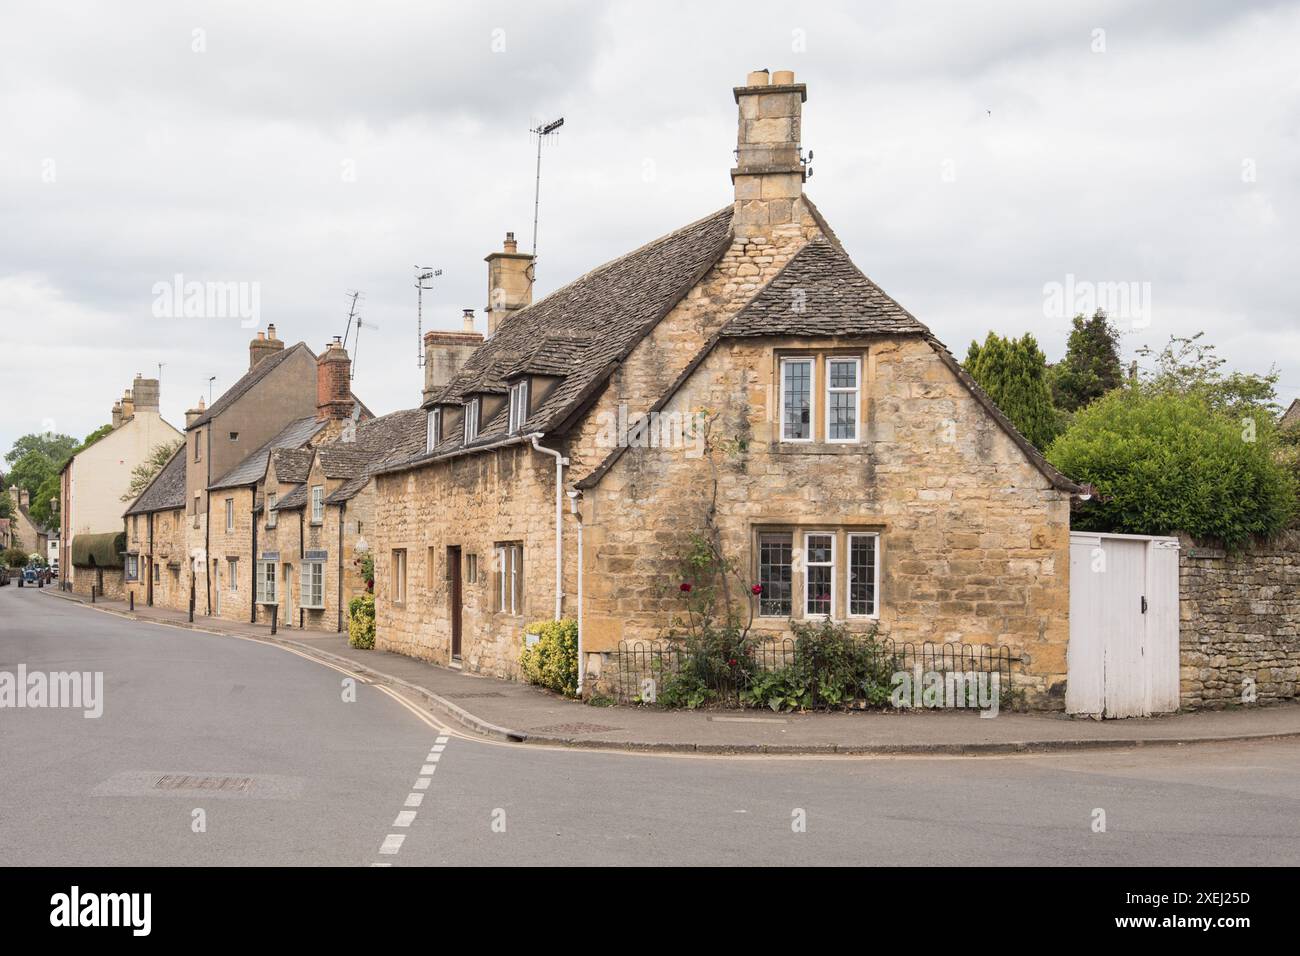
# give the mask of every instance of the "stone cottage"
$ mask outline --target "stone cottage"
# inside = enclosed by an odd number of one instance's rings
[[[28,490],[14,485],[9,488],[10,508],[9,529],[7,542],[16,542],[26,551],[46,557],[51,534],[50,530],[37,523],[30,513],[30,496]],[[11,546],[6,542],[5,547]]]
[[[680,606],[678,559],[694,535],[715,527],[728,556],[743,570],[742,601],[752,598],[759,634],[785,636],[792,620],[838,619],[857,631],[878,626],[896,640],[1003,644],[1021,656],[1031,688],[1060,695],[1066,675],[1070,496],[1081,489],[1057,471],[1012,427],[930,330],[861,273],[805,190],[806,168],[799,140],[806,88],[789,73],[758,71],[734,92],[739,128],[731,202],[709,215],[597,268],[533,304],[528,283],[507,285],[501,273],[530,275],[527,257],[489,260],[490,333],[445,386],[425,392],[426,444],[422,454],[378,469],[375,537],[378,647],[495,675],[514,675],[528,621],[566,616],[579,619],[583,674],[594,679],[624,640],[661,637]]]

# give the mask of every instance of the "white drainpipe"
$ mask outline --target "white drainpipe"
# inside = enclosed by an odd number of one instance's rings
[[[539,440],[544,433],[534,433],[529,436],[534,449],[542,453],[552,456],[556,462],[555,519],[555,621],[561,619],[563,607],[562,572],[562,523],[564,490],[563,483],[563,468],[569,464],[569,460],[558,451],[540,445]]]
[[[577,491],[569,491],[571,511],[577,522],[577,655],[578,662],[577,693],[580,700],[582,696],[585,662],[583,648],[583,585],[584,581],[583,526],[580,508],[581,493]]]

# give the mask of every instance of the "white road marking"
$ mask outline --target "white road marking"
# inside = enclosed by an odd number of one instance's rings
[[[393,823],[393,827],[409,827],[417,816],[416,811],[412,810],[404,810],[399,812]]]
[[[389,834],[385,839],[380,849],[380,853],[386,855],[394,855],[398,853],[406,837],[401,834]]]
[[[423,793],[413,792],[408,795],[404,806],[411,807],[421,807],[424,797]]]
[[[427,790],[431,782],[431,777],[418,777],[414,783],[414,789],[419,790]]]
[[[431,752],[426,759],[432,763],[436,763],[440,760],[441,754],[439,753]]]
[[[441,753],[446,749],[446,745],[440,743],[431,748],[431,753]]]
[[[420,773],[423,776],[427,776],[433,774],[437,768],[436,764],[426,764],[422,766]]]

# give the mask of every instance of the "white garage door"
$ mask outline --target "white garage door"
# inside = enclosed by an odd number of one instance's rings
[[[1179,704],[1178,540],[1174,538],[1072,532],[1071,537],[1070,592],[1070,631],[1066,709],[1068,713],[1128,717],[1175,711]]]

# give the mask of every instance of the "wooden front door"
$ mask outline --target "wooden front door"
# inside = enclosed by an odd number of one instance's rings
[[[451,622],[451,656],[453,660],[460,660],[462,645],[462,555],[461,547],[448,547],[447,572],[450,616]]]

